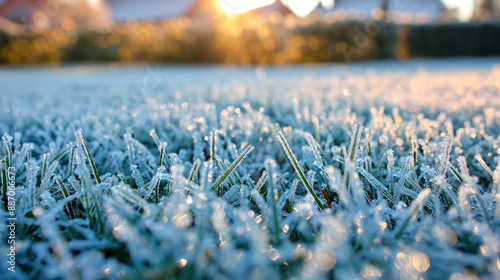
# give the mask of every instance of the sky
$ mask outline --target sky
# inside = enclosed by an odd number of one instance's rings
[[[242,13],[258,7],[269,5],[275,2],[277,0],[218,0],[221,9],[229,14],[233,14]],[[305,16],[308,14],[319,4],[328,9],[334,7],[335,0],[282,0],[284,4],[288,6],[293,12],[300,16]],[[458,16],[460,20],[467,21],[472,17],[474,4],[475,0],[441,0],[442,3],[449,8],[458,8]],[[0,3],[4,2],[6,0],[0,0]],[[411,0],[402,0],[406,2]],[[170,1],[166,1],[167,4]]]
[[[275,0],[255,0],[251,1],[239,0],[219,0],[219,5],[221,9],[225,12],[229,14],[234,14],[241,13],[260,7],[269,5],[275,2]]]
[[[269,5],[275,2],[275,0],[256,0],[252,1],[238,0],[219,0],[219,3],[222,10],[229,14],[233,14],[245,12],[258,7]],[[320,2],[326,9],[334,7],[335,0],[281,0],[286,5],[296,14],[300,16],[305,16],[311,12]],[[458,9],[458,18],[464,21],[468,20],[472,17],[474,0],[440,0],[447,8],[454,8]]]
[[[458,18],[463,21],[467,21],[467,20],[471,19],[472,16],[474,11],[474,0],[441,0],[446,7],[451,8],[457,8],[458,10]]]

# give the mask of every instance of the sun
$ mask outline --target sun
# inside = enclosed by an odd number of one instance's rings
[[[244,13],[253,9],[269,5],[275,2],[275,0],[256,0],[252,1],[244,0],[219,0],[219,8],[225,13],[229,15],[233,15],[237,14]]]

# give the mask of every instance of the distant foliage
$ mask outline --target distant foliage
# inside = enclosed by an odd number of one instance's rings
[[[0,121],[2,171],[15,166],[17,205],[16,276],[21,279],[435,279],[500,279],[500,167],[499,160],[500,130],[499,67],[483,74],[431,72],[421,69],[416,73],[380,73],[372,71],[360,75],[263,79],[259,82],[238,79],[208,87],[186,87],[181,95],[170,91],[149,94],[142,99],[115,92],[107,95],[93,91],[85,94],[64,91],[28,99],[29,92],[2,98]],[[0,247],[3,260],[8,249],[4,239]],[[6,219],[7,214],[2,203],[0,215]],[[7,272],[7,262],[1,261],[0,268]]]
[[[345,62],[375,59],[394,58],[397,39],[397,26],[392,22],[365,20],[335,16],[326,18],[312,17],[301,19],[293,15],[283,15],[276,13],[268,17],[247,14],[232,18],[221,16],[217,18],[179,18],[148,22],[133,22],[118,24],[101,31],[75,28],[70,30],[56,29],[17,35],[10,35],[0,31],[0,62],[13,64],[88,60],[95,61],[148,61],[251,64],[317,62],[338,61]]]

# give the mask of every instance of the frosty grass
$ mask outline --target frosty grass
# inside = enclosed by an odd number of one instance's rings
[[[7,271],[7,229],[1,230],[2,276],[24,279],[282,279],[500,279],[499,237],[500,221],[500,168],[499,164],[500,126],[500,67],[484,73],[469,71],[368,72],[364,74],[317,76],[290,79],[279,77],[250,82],[243,79],[207,86],[187,86],[178,93],[170,90],[145,94],[64,92],[34,96],[24,93],[2,98],[0,130],[2,136],[1,151],[3,170],[14,167],[17,195],[16,273]],[[8,217],[3,203],[0,216],[4,220]],[[3,171],[2,184],[7,180]]]

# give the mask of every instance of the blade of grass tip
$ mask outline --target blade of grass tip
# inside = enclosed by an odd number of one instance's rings
[[[301,168],[286,139],[283,133],[281,131],[277,134],[276,138],[280,143],[285,153],[295,170],[304,185],[308,191],[312,196],[320,209],[323,210],[325,209],[321,202],[314,192],[314,191],[311,186],[307,180],[305,175]]]
[[[158,147],[160,146],[160,142],[158,137],[154,129],[151,129],[150,131],[150,135],[155,143]]]
[[[152,179],[151,181],[144,185],[144,189],[148,190],[146,191],[148,192],[144,195],[144,199],[149,199],[149,198],[154,190],[155,194],[155,203],[158,204],[159,186],[160,188],[161,181],[160,176],[157,174],[155,174]]]
[[[269,198],[270,196],[272,210],[273,214],[273,223],[274,221],[273,230],[274,240],[278,246],[281,242],[280,237],[280,230],[281,230],[276,199],[275,194],[276,196],[273,179],[274,169],[275,164],[273,160],[268,158],[265,162],[266,169],[269,175],[267,176],[268,178],[268,184],[270,193]]]
[[[165,167],[161,166],[159,166],[155,174],[152,178],[151,181],[144,185],[144,189],[148,190],[147,191],[143,198],[147,200],[148,199],[149,199],[154,190],[155,194],[155,203],[158,204],[159,194],[159,189],[163,175],[166,171]]]
[[[306,132],[305,134],[304,132],[304,137],[312,151],[315,158],[318,163],[319,164],[323,165],[323,163],[321,155],[319,149],[320,149],[320,145],[318,144],[310,133]]]
[[[310,133],[306,132],[304,136],[310,147],[312,151],[315,158],[315,162],[314,165],[319,168],[322,172],[327,178],[330,184],[329,183],[330,186],[333,182],[328,173],[326,172],[325,168],[320,151],[321,147],[317,142],[312,136]],[[324,196],[326,197],[330,197],[330,194],[328,189],[323,189],[322,192],[323,194],[328,193]]]
[[[188,180],[189,182],[193,182],[196,174],[197,174],[199,168],[201,163],[201,161],[200,159],[196,159],[194,162],[192,167],[189,173]]]
[[[69,147],[65,149],[50,161],[50,164],[54,163],[55,161],[59,159],[71,149]]]
[[[43,193],[44,190],[50,189],[52,184],[52,180],[51,179],[59,165],[59,162],[55,162],[48,167],[45,173],[41,177],[41,181],[40,186],[37,191],[37,196],[38,196]]]
[[[262,188],[266,181],[268,175],[266,170],[264,170],[261,176],[255,185],[255,187],[252,191],[252,193],[255,192],[259,192],[261,188]]]
[[[443,144],[443,148],[442,152],[439,157],[439,162],[440,160],[439,167],[439,171],[441,174],[445,174],[447,170],[449,165],[449,161],[452,149],[452,147],[453,141],[452,143],[453,138],[449,136],[447,136]]]
[[[356,156],[359,149],[358,148],[361,136],[361,134],[363,127],[357,124],[354,124],[354,125],[351,137],[350,144],[348,151],[348,157],[350,161],[355,162]]]
[[[405,229],[409,223],[410,219],[414,216],[419,208],[420,204],[421,206],[425,200],[429,195],[431,193],[431,189],[427,188],[419,194],[417,198],[413,201],[408,212],[408,214],[403,223],[396,232],[396,239],[399,239],[402,235],[403,234]]]
[[[363,127],[357,124],[354,124],[349,147],[347,153],[347,155],[345,167],[345,185],[346,189],[348,189],[350,185],[350,176],[349,172],[347,168],[347,161],[349,161],[355,163],[356,161],[357,154],[359,150],[358,148],[361,137],[361,132],[363,128]]]
[[[480,154],[476,154],[475,157],[484,169],[489,173],[492,178],[494,178],[495,177],[493,172],[486,163]]]
[[[162,166],[163,164],[164,159],[165,155],[165,150],[168,144],[166,143],[168,142],[162,142],[158,147],[160,153],[159,166]]]
[[[128,186],[127,180],[125,176],[122,172],[119,172],[117,175],[117,176],[124,184]]]
[[[347,150],[345,146],[343,144],[340,150],[340,158],[342,159],[339,159],[339,162],[343,159],[342,163],[345,163],[346,160],[345,159],[347,155]]]
[[[466,159],[467,161],[468,166],[472,168],[475,172],[480,172],[479,168],[474,165],[476,164],[472,164],[474,163],[468,158]]]
[[[47,170],[48,166],[48,160],[50,156],[50,153],[45,153],[47,154],[43,154],[43,158],[42,171],[42,177],[46,175]]]
[[[321,126],[320,128],[319,118],[315,115],[313,115],[312,119],[313,125],[314,123],[315,135],[315,139],[318,143],[320,140],[320,132]]]
[[[449,163],[449,168],[452,173],[457,179],[460,183],[463,183],[464,181],[463,176],[461,175],[453,164]]]
[[[223,173],[219,175],[219,177],[215,180],[213,184],[212,183],[211,191],[214,191],[221,186],[224,182],[229,176],[239,165],[245,158],[254,148],[252,145],[248,145],[242,152]]]
[[[70,147],[69,164],[68,176],[67,178],[71,177],[73,175],[73,171],[75,158],[75,144],[74,142],[70,142],[68,145],[69,149]]]
[[[92,172],[98,184],[102,183],[94,161],[90,153],[90,151],[84,138],[80,130],[79,130],[75,132],[75,133],[77,141],[83,146],[88,159],[89,159],[92,168]]]

